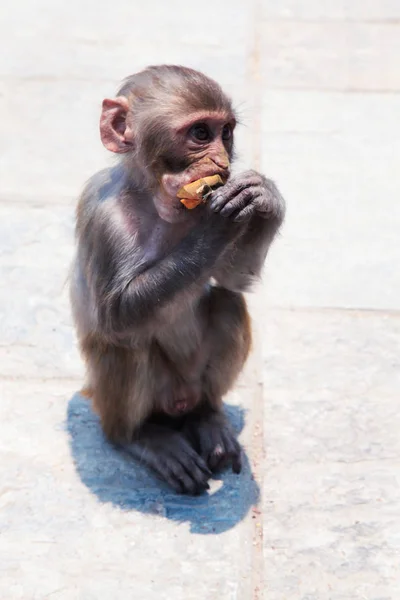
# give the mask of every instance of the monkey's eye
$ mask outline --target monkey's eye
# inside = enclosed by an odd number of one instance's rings
[[[223,140],[227,140],[231,139],[232,135],[232,128],[230,124],[226,124],[223,128],[222,133],[222,138]]]
[[[210,133],[208,128],[206,124],[195,124],[190,130],[190,135],[197,141],[202,141],[200,142],[208,141],[210,138]]]

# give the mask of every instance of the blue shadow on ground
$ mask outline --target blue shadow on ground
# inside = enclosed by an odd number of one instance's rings
[[[123,452],[107,442],[103,434],[98,417],[93,412],[89,401],[77,393],[69,401],[67,416],[67,428],[70,438],[71,451],[79,475],[82,481],[101,502],[109,502],[125,510],[134,510],[149,514],[156,514],[177,522],[190,522],[192,533],[205,534],[219,534],[232,528],[246,516],[252,506],[258,503],[259,489],[252,476],[247,455],[243,454],[243,468],[240,476],[227,471],[217,476],[223,485],[213,493],[195,497],[177,495],[167,486],[154,477],[150,471]],[[237,433],[242,430],[244,423],[244,412],[242,408],[226,405],[225,409]]]

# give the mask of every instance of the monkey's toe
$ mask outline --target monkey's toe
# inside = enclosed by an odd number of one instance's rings
[[[200,495],[209,489],[209,480],[212,474],[205,461],[194,451],[177,456],[170,456],[165,458],[164,473],[164,477],[171,487],[179,494]]]
[[[241,472],[241,449],[240,445],[231,433],[226,431],[221,435],[222,441],[216,444],[214,448],[209,454],[206,461],[208,466],[213,473],[219,472],[225,469],[230,465],[232,466],[232,471],[237,474]]]

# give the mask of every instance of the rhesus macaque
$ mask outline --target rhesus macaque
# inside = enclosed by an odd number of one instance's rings
[[[233,385],[247,358],[251,341],[250,323],[243,294],[259,276],[269,247],[284,220],[285,204],[274,183],[253,170],[229,177],[236,118],[230,102],[217,83],[197,71],[178,66],[154,66],[126,79],[115,99],[104,99],[100,122],[101,140],[107,149],[121,156],[117,165],[96,174],[88,181],[78,204],[76,229],[77,245],[71,288],[71,299],[80,347],[87,364],[87,389],[108,440],[124,446],[179,493],[199,494],[207,489],[211,474],[229,465],[238,474],[241,469],[241,448],[222,410],[222,398]],[[224,186],[209,191],[208,200],[190,211],[177,196],[182,187],[198,179],[219,174]]]

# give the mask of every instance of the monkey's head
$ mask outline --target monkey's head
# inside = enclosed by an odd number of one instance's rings
[[[200,178],[219,174],[224,182],[228,179],[233,152],[233,136],[236,120],[230,101],[216,82],[197,71],[184,67],[163,65],[151,67],[126,79],[115,99],[103,100],[100,128],[102,142],[108,150],[125,155],[124,163],[134,176],[135,182],[151,194],[158,212],[163,219],[173,222],[185,219],[187,211],[176,196],[180,188]]]

